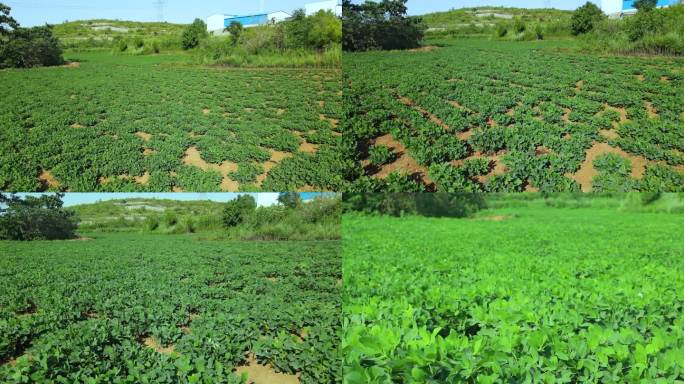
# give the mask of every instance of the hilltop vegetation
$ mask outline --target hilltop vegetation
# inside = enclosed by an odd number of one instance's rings
[[[244,195],[239,199],[225,203],[208,201],[185,201],[139,198],[123,200],[110,200],[92,204],[78,205],[67,209],[79,220],[78,233],[105,232],[134,232],[156,234],[176,234],[205,232],[216,238],[224,239],[255,240],[322,240],[339,238],[340,202],[336,197],[318,198],[307,202],[298,201],[292,205],[286,204],[258,207],[251,196]],[[243,200],[248,200],[247,206],[234,207]]]
[[[552,9],[533,9],[485,6],[485,7],[453,9],[448,11],[431,13],[420,16],[423,21],[428,27],[426,34],[427,38],[476,36],[487,37],[498,35],[507,35],[510,29],[512,30],[515,22],[525,24],[525,30],[534,31],[538,25],[543,30],[545,36],[568,36],[570,32],[570,22],[572,11]]]
[[[175,24],[164,22],[142,22],[100,19],[94,20],[70,21],[55,25],[53,28],[56,35],[65,49],[78,50],[104,49],[116,52],[124,52],[141,54],[158,53],[162,51],[180,51],[181,35],[186,26],[181,24]]]

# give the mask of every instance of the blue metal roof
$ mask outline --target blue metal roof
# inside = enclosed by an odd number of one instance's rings
[[[224,26],[228,27],[231,22],[235,21],[239,22],[244,26],[257,25],[264,24],[268,22],[268,16],[267,12],[262,14],[250,15],[233,17],[229,17],[224,20]]]

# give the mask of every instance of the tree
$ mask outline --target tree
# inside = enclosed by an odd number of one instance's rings
[[[594,29],[595,25],[606,17],[605,15],[598,6],[590,2],[588,2],[574,11],[571,18],[571,28],[572,34],[576,36],[578,35],[587,33]]]
[[[0,38],[9,34],[13,30],[19,27],[19,24],[10,16],[11,8],[3,3],[0,3]]]
[[[207,27],[205,22],[197,18],[185,29],[182,35],[182,47],[186,50],[191,49],[197,47],[200,43],[200,41],[208,36]]]
[[[648,35],[657,35],[662,34],[665,27],[666,21],[665,13],[655,9],[655,2],[643,1],[645,2],[640,1],[634,4],[638,10],[635,16],[626,20],[628,36],[631,42],[640,40]]]
[[[316,13],[308,17],[307,45],[311,48],[321,50],[340,42],[342,38],[342,23],[340,19],[335,16],[332,12],[320,10]]]
[[[256,200],[250,195],[239,195],[236,199],[229,201],[224,209],[223,216],[223,220],[224,226],[230,228],[238,225],[243,222],[247,215],[253,213],[256,208]]]
[[[636,0],[633,4],[634,7],[639,11],[649,11],[655,9],[657,5],[657,0]]]
[[[28,67],[58,65],[63,63],[62,50],[59,41],[52,33],[52,27],[48,25],[30,28],[22,28],[10,15],[11,8],[0,2],[0,68],[11,67]]]
[[[232,46],[236,46],[242,34],[243,30],[243,25],[238,21],[233,20],[235,21],[231,21],[230,25],[224,29],[224,32],[226,32],[230,33],[232,41]]]
[[[7,240],[19,240],[23,241],[36,240],[53,240],[74,238],[77,225],[74,213],[63,209],[62,193],[46,194],[39,197],[28,196],[23,199],[14,195],[8,197],[0,193],[0,201],[5,207],[0,209],[0,239]]]
[[[301,205],[301,198],[298,192],[284,192],[279,194],[278,198],[278,202],[287,208],[294,209]]]
[[[406,17],[407,8],[406,4],[407,0],[384,0],[377,2],[367,1],[362,4],[355,4],[348,0],[343,0],[343,15],[342,19],[343,31],[343,49],[347,51],[363,51],[375,49],[406,49],[419,47],[423,38],[426,27],[420,17]]]
[[[0,68],[4,67],[27,68],[38,66],[46,66],[59,65],[63,63],[62,50],[58,39],[53,35],[51,26],[47,25],[45,26],[26,28],[18,28],[14,30],[7,36],[7,40],[0,47]]]

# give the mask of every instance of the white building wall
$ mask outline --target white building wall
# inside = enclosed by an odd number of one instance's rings
[[[325,1],[315,2],[313,3],[305,4],[305,11],[307,16],[314,14],[320,10],[329,11],[333,12],[335,15],[340,16],[342,15],[342,8],[338,0],[327,0]]]
[[[284,21],[291,17],[291,15],[285,12],[281,11],[276,11],[278,12],[273,12],[268,14],[268,18],[269,22],[275,21],[276,23]]]
[[[208,17],[206,22],[207,26],[207,30],[210,32],[218,32],[216,31],[222,32],[225,27],[224,25],[224,21],[229,15],[220,14],[216,14]]]
[[[601,0],[601,8],[604,13],[608,15],[621,13],[622,9],[622,0]]]

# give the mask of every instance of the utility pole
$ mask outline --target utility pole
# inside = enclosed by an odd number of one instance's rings
[[[155,3],[154,3],[157,9],[157,15],[159,23],[164,21],[164,14],[165,0],[156,0]]]
[[[548,9],[552,8],[551,7],[551,0],[545,0],[544,3],[544,7]]]

